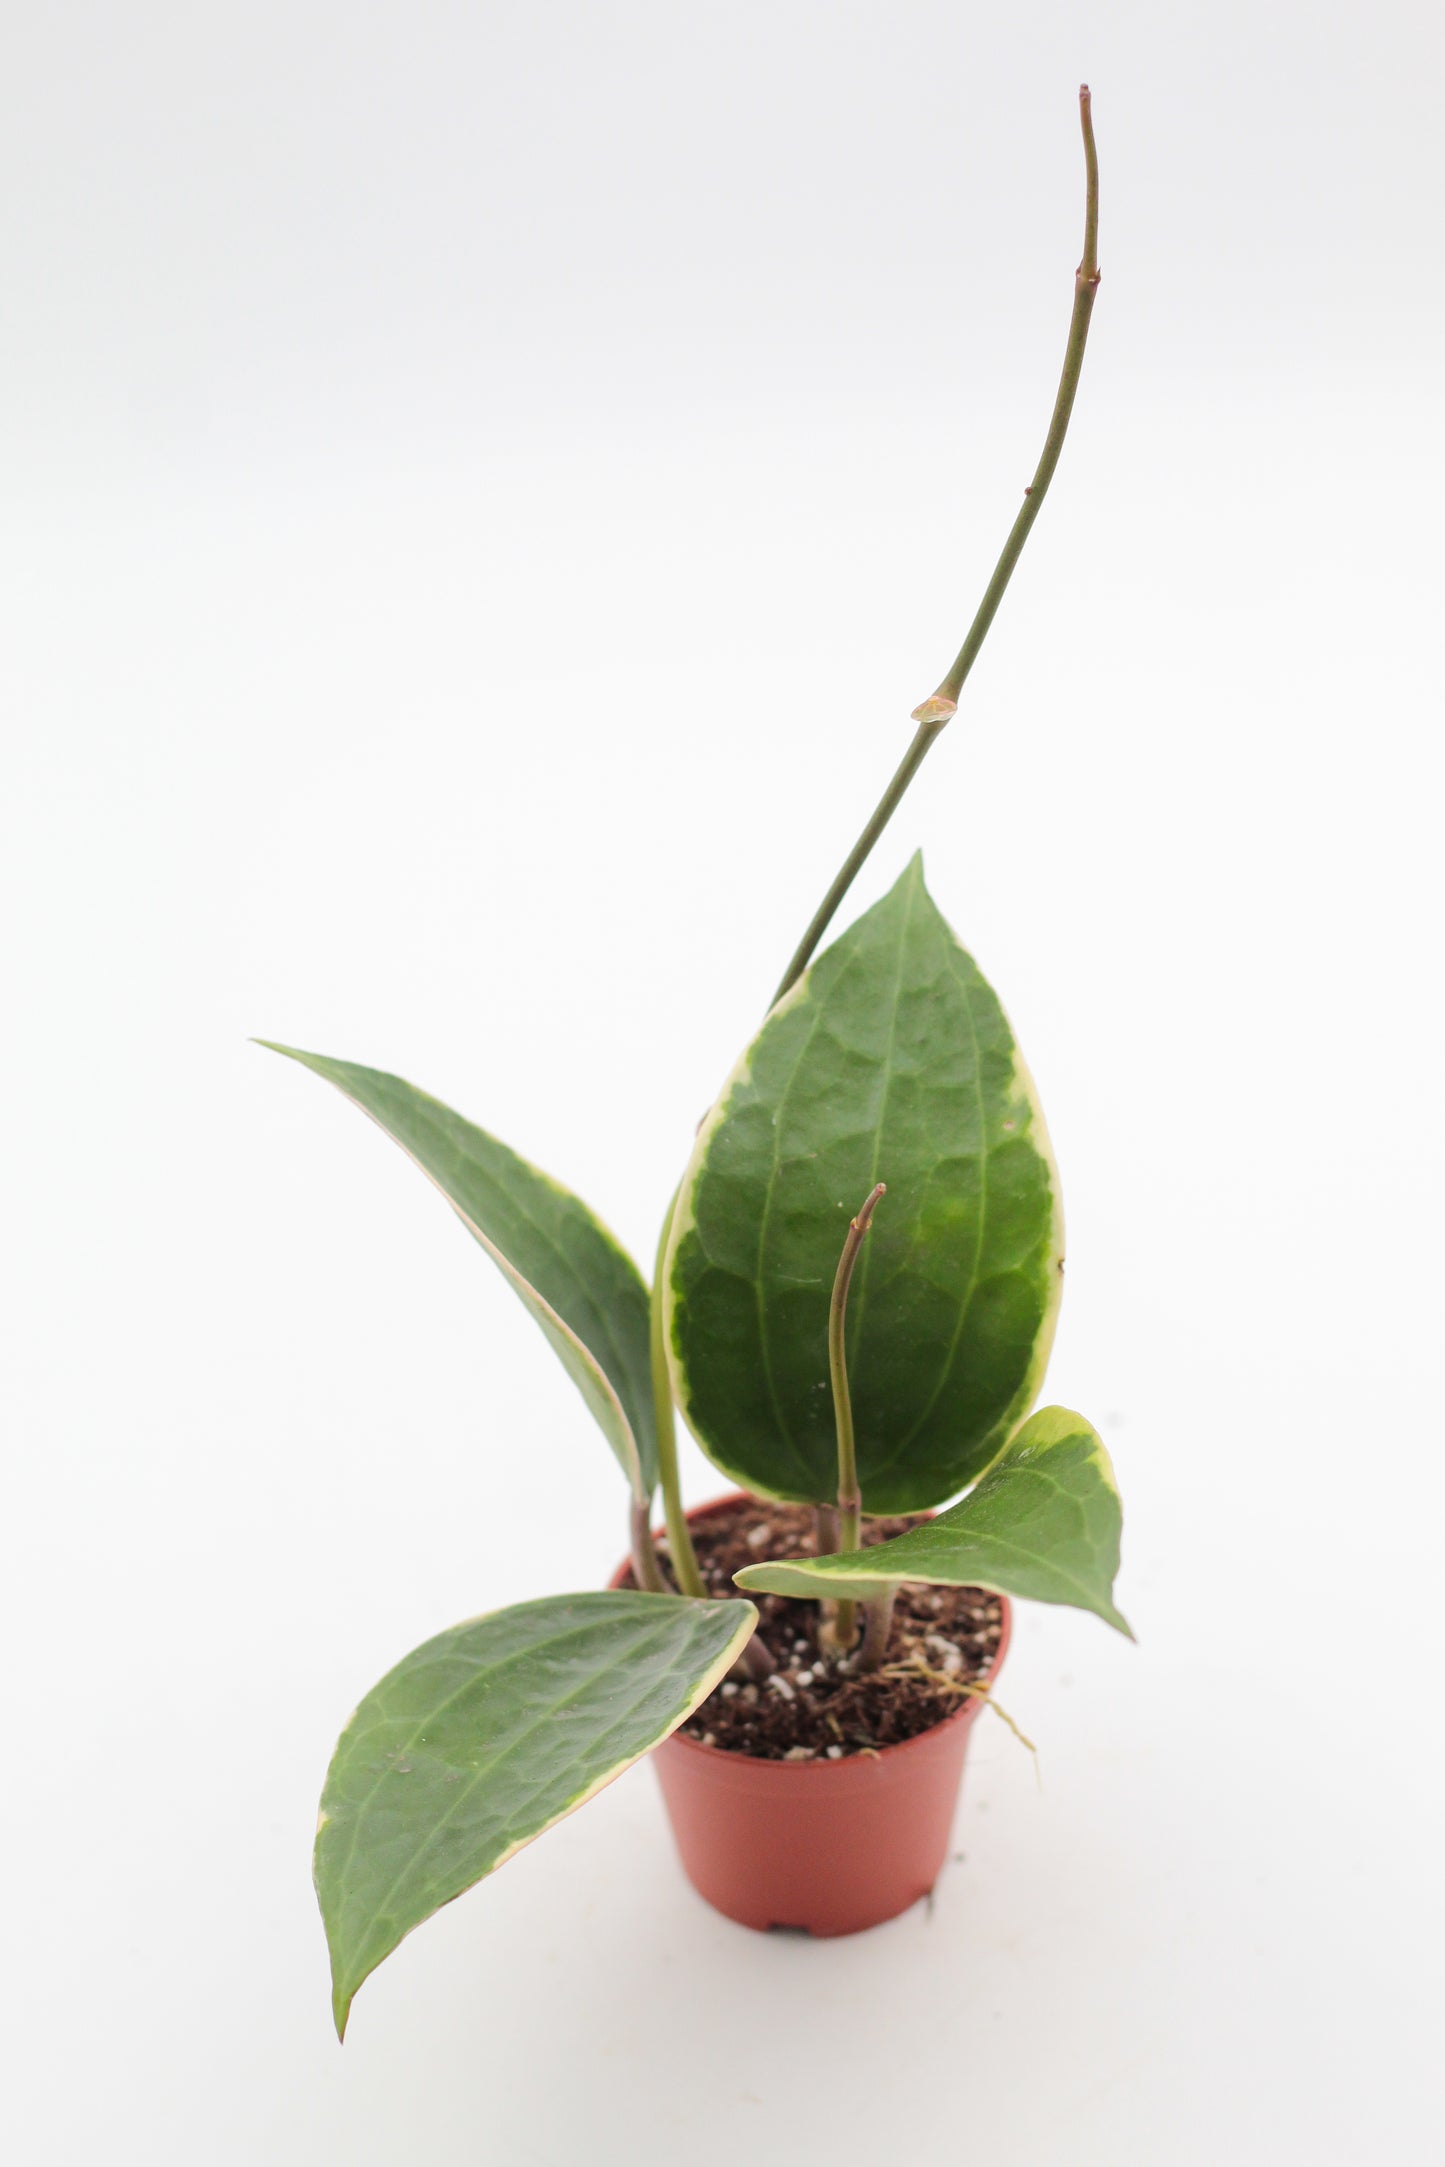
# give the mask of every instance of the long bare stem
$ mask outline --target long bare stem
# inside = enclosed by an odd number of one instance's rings
[[[827,928],[852,883],[890,819],[948,716],[944,715],[921,723],[909,748],[868,823],[845,860],[796,949],[769,1005],[775,1006],[803,974]]]
[[[914,720],[947,720],[955,708],[963,684],[982,645],[1056,469],[1068,427],[1080,377],[1091,315],[1101,276],[1097,260],[1098,208],[1098,170],[1089,87],[1082,85],[1079,100],[1086,168],[1086,204],[1083,254],[1075,275],[1075,293],[1063,370],[1042,454],[987,588],[957,657],[933,695],[914,711]]]
[[[846,1361],[846,1311],[849,1290],[857,1258],[886,1185],[877,1183],[850,1224],[837,1270],[830,1307],[828,1337],[829,1362],[837,1440],[838,1469],[837,1540],[839,1552],[856,1551],[861,1545],[861,1498],[856,1461],[854,1428]],[[832,1641],[840,1651],[850,1647],[856,1632],[856,1604],[840,1600],[832,1624]]]
[[[917,732],[874,812],[841,867],[793,955],[773,997],[773,1005],[800,979],[838,908],[937,737],[954,714],[963,685],[988,632],[1057,466],[1077,392],[1092,309],[1100,278],[1097,260],[1098,169],[1088,85],[1083,85],[1079,97],[1086,170],[1085,251],[1075,275],[1075,294],[1062,375],[1041,458],[974,618],[953,665],[933,694],[913,711]]]

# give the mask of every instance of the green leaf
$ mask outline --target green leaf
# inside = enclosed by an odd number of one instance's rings
[[[658,1481],[650,1348],[648,1289],[634,1264],[607,1229],[574,1195],[484,1131],[395,1075],[270,1042],[257,1041],[309,1068],[338,1088],[392,1137],[442,1192],[473,1236],[495,1261],[541,1327],[605,1434],[639,1500],[650,1500]]]
[[[836,941],[771,1013],[702,1129],[684,1183],[666,1268],[669,1346],[678,1398],[695,1433],[716,1463],[752,1490],[813,1503],[837,1494],[836,1447],[827,1351],[829,1297],[849,1221],[878,1180],[888,1184],[852,1282],[847,1322],[849,1370],[863,1502],[873,1514],[921,1510],[955,1494],[991,1461],[1038,1393],[1061,1291],[1062,1223],[1052,1159],[1033,1088],[998,1000],[932,903],[916,858],[892,891]]]
[[[503,1609],[443,1633],[405,1658],[361,1702],[338,1742],[323,1790],[315,1851],[315,1880],[331,1955],[334,2015],[339,2037],[360,1984],[410,1931],[587,1800],[678,1727],[707,1696],[746,1644],[758,1616],[753,1604],[608,1591],[551,1598]]]
[[[932,1521],[882,1543],[853,1553],[767,1562],[744,1568],[734,1578],[746,1590],[814,1599],[865,1599],[900,1581],[984,1587],[1005,1594],[1087,1609],[1132,1639],[1132,1632],[1111,1599],[1119,1562],[1121,1507],[1108,1454],[1095,1431],[1080,1415],[1052,1406],[1035,1413],[968,1496]]]

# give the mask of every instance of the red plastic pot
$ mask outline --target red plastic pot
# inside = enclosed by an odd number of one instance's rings
[[[789,1762],[759,1759],[705,1746],[677,1732],[652,1754],[683,1868],[696,1890],[722,1914],[753,1929],[787,1928],[823,1937],[859,1932],[894,1917],[931,1891],[945,1860],[971,1726],[984,1703],[972,1695],[947,1719],[901,1744],[832,1761]],[[996,1680],[1012,1630],[1010,1604],[1000,1596],[1001,1638],[986,1683]],[[688,1519],[700,1519],[740,1493],[698,1507]]]

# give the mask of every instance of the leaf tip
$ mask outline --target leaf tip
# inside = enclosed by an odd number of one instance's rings
[[[332,1945],[329,1923],[327,1927],[328,1950],[331,1961],[331,2009],[333,2024],[339,2044],[344,2044],[352,2006],[360,1980],[353,1979],[348,1982],[344,1974],[342,1953],[339,1947]]]

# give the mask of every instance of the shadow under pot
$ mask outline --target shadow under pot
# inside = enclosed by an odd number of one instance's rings
[[[896,1916],[931,1892],[946,1859],[970,1732],[984,1700],[970,1693],[954,1712],[906,1741],[829,1760],[783,1761],[708,1746],[679,1730],[651,1754],[684,1871],[699,1894],[726,1917],[755,1930],[790,1929],[824,1937],[860,1932]],[[999,1595],[1000,1625],[996,1651],[977,1683],[991,1690],[1004,1660],[1012,1627],[1008,1598]],[[739,1500],[740,1492],[690,1512],[691,1526]],[[612,1578],[614,1587],[631,1577],[625,1563]]]

